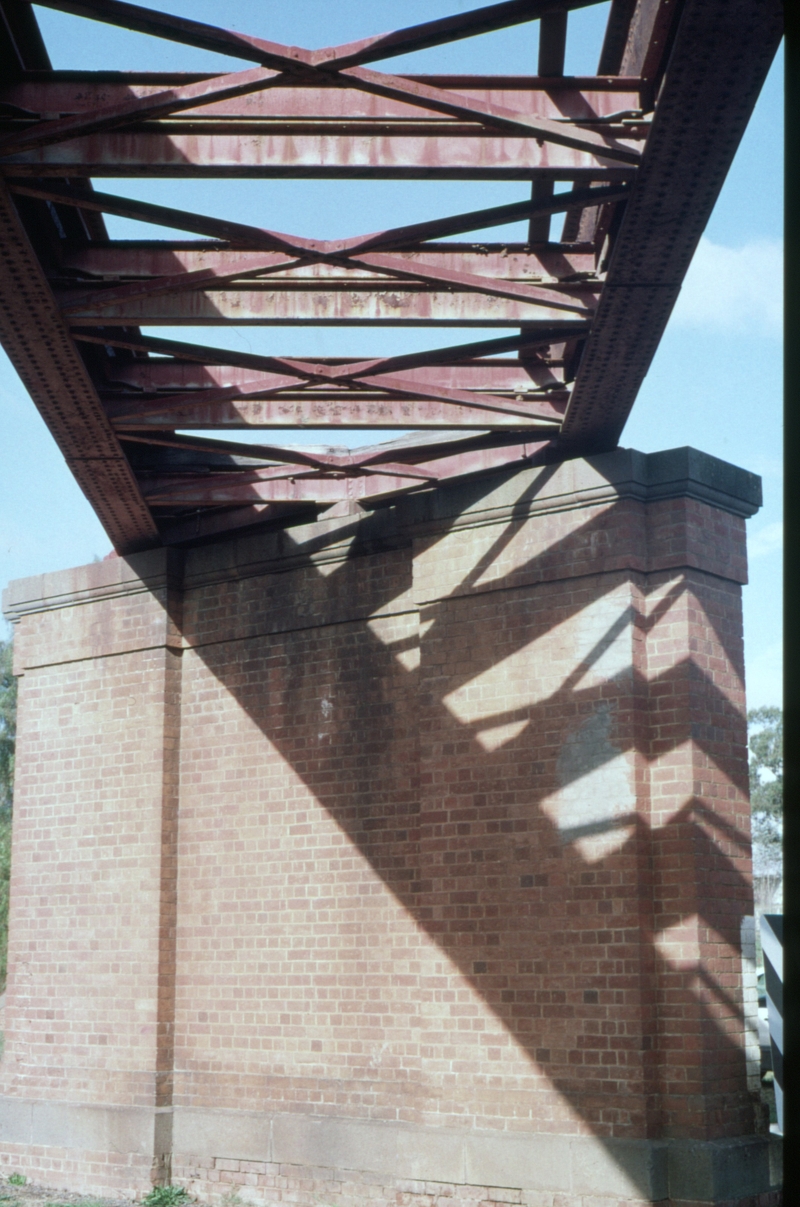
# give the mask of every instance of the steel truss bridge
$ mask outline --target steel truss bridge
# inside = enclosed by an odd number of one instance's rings
[[[406,492],[492,468],[601,452],[615,447],[650,363],[782,35],[780,0],[613,0],[595,77],[563,75],[569,12],[594,0],[510,0],[350,44],[309,51],[114,0],[38,0],[42,6],[226,55],[253,65],[227,74],[54,71],[28,0],[0,0],[0,339],[85,494],[119,552],[203,539],[250,525],[312,517],[337,504],[377,507]],[[103,178],[153,177],[196,178],[436,179],[520,181],[519,202],[338,240],[311,239],[148,203],[94,187]],[[355,360],[256,355],[144,334],[141,329],[184,324],[446,327],[437,351]],[[375,68],[395,56],[533,20],[541,23],[536,75],[395,75]],[[275,435],[301,429],[405,429],[403,439],[359,449],[291,447]],[[170,240],[110,240],[103,215],[117,215],[175,230]],[[525,220],[527,242],[485,242],[485,231]],[[216,438],[226,431],[265,430],[260,444]],[[501,328],[496,339],[472,339],[458,328]],[[549,237],[557,214],[561,239]]]

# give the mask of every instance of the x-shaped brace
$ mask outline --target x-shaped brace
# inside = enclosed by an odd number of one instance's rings
[[[8,137],[0,146],[0,157],[8,157],[36,147],[65,141],[147,119],[153,119],[290,82],[296,85],[345,86],[494,129],[558,144],[618,162],[636,164],[641,156],[638,148],[568,122],[553,121],[403,77],[372,71],[359,64],[531,19],[553,9],[553,0],[507,3],[347,45],[315,51],[282,45],[114,0],[43,0],[46,6],[245,58],[256,59],[262,66],[178,87],[108,108],[34,124],[32,128]],[[562,0],[561,7],[581,7],[590,0]]]

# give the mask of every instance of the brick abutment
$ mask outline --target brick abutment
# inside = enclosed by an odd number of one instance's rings
[[[0,1068],[0,1161],[47,1183],[135,1196],[170,1178],[210,1202],[236,1193],[245,1204],[527,1204],[531,1207],[602,1207],[657,1202],[773,1207],[766,1122],[747,1070],[747,995],[742,992],[742,921],[753,913],[740,585],[746,581],[745,520],[761,502],[758,478],[690,449],[647,456],[628,450],[439,487],[382,507],[182,550],[160,550],[13,583],[5,596],[20,683],[5,1053]]]

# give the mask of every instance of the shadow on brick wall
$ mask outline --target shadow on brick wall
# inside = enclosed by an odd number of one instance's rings
[[[383,626],[353,621],[326,633],[310,625],[198,647],[199,656],[419,926],[430,937],[590,1131],[603,1139],[670,1136],[706,1138],[753,1133],[753,1103],[747,1092],[741,1002],[728,987],[737,983],[741,917],[750,911],[745,719],[724,690],[725,674],[743,677],[741,635],[734,622],[739,588],[696,571],[669,570],[651,576],[619,570],[559,582],[545,581],[547,565],[569,564],[577,552],[607,540],[608,512],[593,517],[514,571],[480,584],[514,534],[510,524],[447,596]],[[690,645],[654,672],[646,648],[649,636],[676,616],[691,627]],[[410,555],[400,551],[384,581],[372,582],[371,611],[389,617],[399,588],[412,591]],[[328,600],[351,590],[353,557],[323,576],[310,558],[297,572],[319,584]],[[500,1059],[496,1083],[505,1103],[497,1112],[524,1127],[531,1100],[504,1084]],[[527,674],[559,625],[564,635],[555,668],[532,689]],[[397,1117],[430,1118],[437,1104],[406,1084]],[[602,597],[605,609],[581,648],[570,648],[574,626]],[[354,1077],[348,1104],[366,1102],[372,1090],[367,1069]],[[505,701],[503,667],[522,666]],[[451,1020],[455,1045],[464,1022],[454,1009]],[[673,781],[660,805],[659,774]],[[364,1004],[362,1013],[377,1019],[381,1008]],[[277,806],[265,786],[263,810]]]

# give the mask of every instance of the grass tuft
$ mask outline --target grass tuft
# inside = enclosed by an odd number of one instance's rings
[[[178,1186],[157,1186],[142,1200],[144,1207],[183,1207],[190,1202],[190,1198],[185,1188]]]

